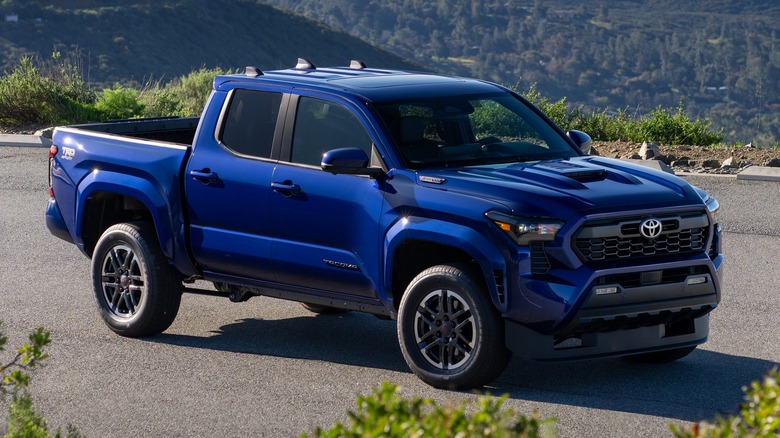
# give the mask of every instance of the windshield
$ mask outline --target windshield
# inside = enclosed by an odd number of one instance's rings
[[[398,150],[410,168],[454,167],[558,159],[578,156],[577,152],[558,132],[531,109],[510,94],[471,96],[450,96],[421,100],[376,104],[375,108],[389,131]]]

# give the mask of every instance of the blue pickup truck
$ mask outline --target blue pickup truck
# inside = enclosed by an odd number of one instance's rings
[[[401,352],[412,371],[428,384],[441,388],[462,389],[487,385],[501,374],[512,355],[543,361],[622,356],[641,362],[665,362],[682,358],[708,339],[709,314],[720,302],[721,249],[716,200],[676,176],[622,161],[589,155],[590,139],[583,131],[564,132],[516,92],[486,81],[424,73],[369,68],[358,60],[345,67],[318,68],[302,58],[294,68],[267,72],[249,66],[244,73],[216,77],[202,117],[147,119],[57,127],[49,155],[50,197],[45,216],[50,233],[74,244],[90,259],[94,294],[103,319],[114,333],[131,337],[151,336],[166,330],[175,319],[183,292],[223,295],[236,302],[260,295],[296,301],[317,313],[359,311],[396,321]]]

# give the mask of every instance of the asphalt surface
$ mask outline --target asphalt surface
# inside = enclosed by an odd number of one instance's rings
[[[0,308],[3,332],[10,338],[8,350],[0,354],[5,361],[33,328],[43,325],[53,333],[47,366],[33,373],[31,391],[39,409],[55,428],[72,423],[87,437],[232,436],[294,436],[347,419],[347,410],[355,410],[355,395],[368,393],[383,381],[395,382],[404,396],[421,396],[454,403],[475,398],[472,394],[434,390],[410,374],[398,348],[394,323],[355,313],[339,316],[315,316],[294,303],[262,297],[238,304],[216,297],[185,295],[177,320],[166,333],[146,339],[125,339],[110,333],[98,316],[90,289],[89,262],[75,247],[50,235],[43,221],[47,165],[45,148],[0,147]],[[776,311],[780,286],[780,183],[694,175],[686,178],[720,200],[727,263],[722,304],[712,313],[710,341],[677,363],[651,366],[632,364],[618,359],[546,364],[515,359],[488,392],[509,395],[505,406],[526,415],[536,411],[542,418],[556,417],[559,437],[643,437],[670,436],[669,424],[685,425],[723,413],[733,413],[742,399],[742,388],[780,363],[780,317]],[[5,414],[0,412],[0,433],[5,430]]]

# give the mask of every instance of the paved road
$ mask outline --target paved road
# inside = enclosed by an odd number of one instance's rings
[[[366,315],[314,316],[294,303],[260,297],[238,305],[213,297],[185,295],[178,318],[165,334],[137,341],[114,336],[99,320],[89,288],[89,262],[74,247],[49,235],[43,223],[46,173],[45,148],[0,148],[0,318],[13,346],[20,344],[32,328],[44,325],[54,334],[49,365],[34,374],[32,392],[39,407],[55,427],[73,423],[88,437],[219,436],[291,436],[345,419],[357,393],[367,393],[385,379],[401,385],[401,393],[457,402],[473,395],[434,390],[417,380],[407,369],[397,345],[394,323]],[[721,220],[727,231],[723,240],[729,255],[723,304],[713,313],[710,342],[680,362],[659,366],[642,366],[612,359],[547,365],[515,359],[490,392],[509,394],[508,406],[523,414],[537,410],[544,417],[558,417],[560,437],[669,436],[668,423],[683,424],[734,410],[742,398],[741,387],[761,377],[780,361],[780,317],[776,312],[780,287],[780,184],[709,177],[693,177],[689,179],[713,193],[722,202]],[[0,412],[0,431],[5,430],[4,413]]]

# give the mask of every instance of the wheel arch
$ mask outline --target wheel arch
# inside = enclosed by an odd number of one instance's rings
[[[394,227],[387,236],[386,257],[385,289],[387,297],[396,312],[399,308],[401,299],[406,288],[415,276],[429,267],[445,264],[454,264],[471,267],[478,276],[475,280],[484,284],[495,307],[502,312],[506,309],[507,302],[504,292],[506,288],[506,271],[505,260],[498,248],[481,234],[472,228],[435,220],[428,220],[413,224],[409,221],[399,227]]]
[[[77,197],[76,216],[80,218],[77,222],[76,236],[79,240],[77,243],[86,254],[91,257],[98,240],[104,231],[114,224],[135,221],[143,221],[152,223],[160,247],[164,256],[172,262],[174,254],[174,229],[171,218],[180,214],[171,210],[167,200],[158,189],[148,181],[137,177],[105,171],[94,172],[85,178],[79,186]]]

